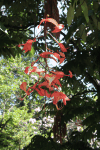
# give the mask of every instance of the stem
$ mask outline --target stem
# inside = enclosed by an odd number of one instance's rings
[[[59,43],[56,38],[53,37],[52,34],[47,31],[48,34],[58,43]]]
[[[52,52],[53,52],[55,51],[48,49],[50,48],[46,48]]]
[[[35,38],[39,35],[39,33],[41,33],[44,29],[44,28],[39,32]]]

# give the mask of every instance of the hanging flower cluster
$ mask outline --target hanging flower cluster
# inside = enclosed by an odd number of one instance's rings
[[[58,89],[58,85],[59,86],[63,87],[62,86],[59,80],[59,79],[64,77],[65,76],[69,76],[71,78],[73,77],[72,73],[69,69],[69,75],[66,75],[62,72],[58,71],[54,71],[50,70],[50,68],[47,63],[47,58],[49,58],[54,59],[57,63],[57,60],[53,57],[51,57],[51,55],[55,56],[58,60],[60,63],[60,64],[64,61],[65,57],[64,51],[66,53],[68,48],[64,48],[66,47],[61,43],[54,39],[52,35],[47,31],[46,33],[50,35],[58,44],[61,50],[61,52],[60,53],[57,49],[57,52],[53,52],[55,51],[49,49],[46,44],[46,48],[45,52],[41,53],[37,60],[32,62],[31,65],[31,67],[34,69],[30,69],[30,66],[26,67],[24,72],[29,75],[34,72],[38,74],[39,76],[39,78],[37,82],[32,86],[28,88],[27,89],[27,84],[26,82],[22,82],[21,86],[20,84],[20,89],[21,89],[27,94],[24,97],[19,99],[22,100],[28,95],[34,91],[35,90],[41,96],[47,96],[49,98],[51,97],[53,101],[53,104],[56,105],[57,109],[59,110],[61,109],[60,107],[59,109],[57,104],[59,100],[63,100],[63,104],[66,105],[66,101],[67,101],[71,100],[62,92],[54,91],[54,88]],[[64,27],[64,25],[63,24],[59,24],[52,18],[45,18],[47,19],[42,19],[38,27],[39,28],[42,23],[45,22],[49,22],[55,25],[54,30],[53,29],[52,33],[56,33],[61,31]],[[23,46],[24,46],[22,50],[25,50],[25,53],[29,51],[31,51],[31,47],[33,42],[36,42],[36,36],[33,40],[29,40],[24,44],[19,44],[18,47]],[[46,65],[45,69],[40,69],[33,65],[40,59],[40,57],[44,58]],[[40,83],[40,79],[43,78],[44,78],[44,82],[42,83]],[[49,73],[47,73],[47,68],[48,70]],[[46,88],[43,88],[44,87]]]

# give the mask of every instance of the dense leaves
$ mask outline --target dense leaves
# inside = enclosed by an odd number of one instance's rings
[[[62,125],[66,124],[67,128],[66,135],[62,142],[62,146],[57,139],[55,142],[54,139],[52,125],[51,130],[49,130],[42,128],[41,135],[37,134],[37,135],[33,137],[29,145],[22,145],[26,150],[37,149],[63,149],[75,150],[90,149],[99,149],[100,147],[100,100],[100,58],[99,60],[100,52],[100,18],[100,1],[90,0],[83,1],[75,0],[70,0],[66,1],[63,1],[61,6],[62,6],[63,13],[60,18],[60,23],[65,25],[65,27],[61,33],[64,36],[60,42],[64,44],[64,47],[61,45],[53,47],[54,43],[49,41],[49,48],[54,50],[55,52],[59,51],[59,56],[55,55],[57,58],[61,56],[63,60],[59,62],[63,62],[65,57],[67,62],[63,65],[60,65],[60,68],[52,67],[60,72],[63,72],[65,75],[69,73],[68,71],[71,70],[70,77],[73,73],[73,78],[69,78],[65,76],[63,79],[59,79],[62,86],[61,92],[68,96],[70,100],[62,110],[59,110],[59,116],[62,112],[63,115],[60,121]],[[14,100],[11,99],[11,93],[15,94],[14,90],[20,93],[18,97],[19,99],[21,94],[24,94],[23,89],[21,92],[19,89],[20,83],[28,81],[30,86],[34,86],[30,84],[32,79],[28,78],[27,74],[24,74],[25,67],[29,66],[29,63],[25,64],[25,61],[23,64],[23,71],[20,69],[18,69],[21,63],[17,65],[19,59],[18,57],[16,64],[18,68],[14,67],[14,62],[9,69],[0,74],[1,78],[2,88],[0,88],[0,95],[2,100],[0,107],[4,110],[11,108],[11,102],[14,103]],[[7,21],[9,21],[10,26],[9,27],[10,31],[8,32],[12,38],[11,40],[3,31],[1,31],[1,47],[14,45],[22,43],[20,35],[25,32],[19,31],[19,29],[24,29],[24,26],[16,25],[18,32],[14,30],[12,23],[9,20],[9,15],[11,18],[11,12],[9,14]],[[42,91],[38,89],[37,92],[41,95],[38,99],[38,94],[34,92],[31,94],[32,98],[37,99],[42,108],[40,112],[36,114],[38,117],[42,117],[50,115],[52,117],[56,116],[57,111],[51,102],[54,102],[50,98],[46,98],[46,102],[45,107],[41,104],[44,104],[45,98],[41,97],[44,93],[43,92],[45,89]],[[13,72],[15,73],[15,78],[20,76],[21,80],[17,80],[17,82],[13,82],[11,68],[14,68]],[[3,130],[2,138],[3,136],[7,137],[7,132],[13,136],[11,132],[10,125],[8,124],[9,131]],[[39,54],[43,52],[42,49],[44,46],[44,44],[38,43],[38,50]],[[0,23],[2,30],[8,27],[5,20],[5,24]],[[23,24],[25,23],[25,28],[26,30],[27,23],[26,18],[23,13]],[[5,65],[6,67],[7,61],[1,63],[1,66]],[[29,0],[27,3],[28,7],[26,8],[31,8]],[[68,13],[64,13],[65,8],[68,8]],[[9,118],[5,117],[7,119],[1,124],[5,124]],[[39,25],[38,19],[36,19],[35,24]],[[46,84],[43,79],[43,81],[41,81],[41,85]],[[61,107],[62,103],[60,101],[57,105]],[[35,5],[31,9],[37,10]],[[23,41],[27,41],[26,34]],[[8,72],[10,75],[12,80],[7,76]],[[33,75],[39,76],[35,71]],[[11,83],[15,89],[10,88]],[[25,9],[25,15],[29,16]],[[25,86],[21,86],[26,92]],[[6,54],[6,51],[2,51],[4,55]],[[11,124],[13,125],[15,121],[14,119]],[[5,139],[4,148],[7,140]],[[9,52],[12,49],[7,48]],[[25,72],[28,73],[28,67]],[[5,111],[5,114],[8,114],[8,111]],[[12,7],[10,8],[6,6],[11,11]],[[67,29],[67,33],[66,35],[65,29]],[[34,63],[32,59],[32,67]],[[37,80],[35,78],[34,85]],[[70,49],[66,50],[67,46]],[[13,9],[12,11],[18,12]],[[14,20],[14,15],[12,15],[12,16]],[[6,40],[6,46],[4,44]],[[37,42],[33,43],[37,45]],[[62,52],[66,52],[63,55]],[[2,18],[7,18],[3,16]],[[41,16],[40,20],[43,18]],[[44,113],[44,108],[46,109]],[[33,24],[30,20],[30,23]],[[11,25],[12,30],[10,28]],[[17,142],[15,138],[15,142]],[[33,18],[33,12],[32,16]],[[32,101],[31,104],[32,107]],[[19,140],[19,138],[16,139]]]
[[[32,30],[30,30],[31,25],[32,26],[35,27],[38,25],[39,19],[39,15],[41,19],[42,16],[43,18],[43,14],[39,11],[41,7],[41,1],[39,0],[35,1],[35,0],[26,1],[28,0],[22,1],[24,0],[20,1],[4,1],[2,0],[0,3],[0,29],[0,42],[1,40],[0,49],[0,56],[2,55],[6,57],[6,58],[11,56],[11,54],[14,58],[16,54],[22,53],[20,49],[14,45],[17,45],[21,43],[26,41],[28,39],[32,38],[32,36],[28,34],[33,34]]]

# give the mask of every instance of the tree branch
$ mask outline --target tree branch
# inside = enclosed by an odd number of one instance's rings
[[[98,92],[94,90],[95,91],[92,90],[88,91],[86,90],[80,93],[78,93],[72,96],[73,97],[79,95],[80,95],[91,92]]]

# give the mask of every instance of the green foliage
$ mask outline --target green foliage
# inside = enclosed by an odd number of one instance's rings
[[[39,13],[40,5],[40,1],[29,0],[31,1],[21,1],[20,7],[17,1],[13,3],[7,1],[5,4],[6,8],[9,12],[8,17],[2,15],[0,18],[0,24],[1,28],[0,35],[1,45],[0,43],[1,53],[4,57],[8,56],[11,58],[0,60],[0,107],[2,115],[0,115],[0,131],[3,130],[0,133],[0,148],[6,150],[7,148],[12,149],[20,149],[24,148],[25,150],[38,149],[50,149],[54,150],[58,149],[65,150],[65,149],[72,150],[79,150],[100,149],[100,81],[100,18],[100,6],[99,1],[91,0],[81,1],[73,0],[63,1],[62,9],[63,13],[60,17],[60,23],[64,24],[65,28],[68,32],[61,32],[62,37],[61,43],[64,43],[65,47],[70,47],[65,54],[66,58],[66,63],[59,68],[58,71],[63,71],[66,75],[70,69],[74,75],[72,79],[65,77],[60,81],[62,85],[61,91],[65,93],[70,99],[67,104],[63,109],[59,111],[59,115],[61,112],[63,115],[61,123],[66,123],[67,129],[65,138],[63,140],[62,145],[57,141],[53,141],[53,133],[52,129],[53,125],[53,121],[50,127],[45,126],[43,119],[45,117],[51,116],[53,119],[57,112],[57,111],[54,105],[46,99],[46,103],[44,108],[45,98],[40,96],[34,91],[26,100],[22,102],[18,99],[20,95],[23,96],[24,92],[20,90],[19,86],[23,81],[28,83],[27,87],[34,84],[37,80],[32,78],[24,73],[25,67],[30,65],[33,60],[34,59],[29,57],[35,57],[36,60],[35,52],[41,53],[44,49],[44,44],[40,42],[45,38],[41,37],[41,40],[35,43],[34,44],[30,52],[22,55],[22,51],[17,47],[13,47],[17,44],[21,43],[25,43],[28,38],[31,39],[30,31],[28,29],[29,26],[32,25],[36,26],[43,17],[43,13]],[[49,48],[54,51],[58,50],[57,45],[53,42],[49,42]],[[31,118],[36,118],[36,122],[32,124],[27,121]],[[35,108],[39,106],[41,107],[41,112],[35,112]],[[65,6],[68,7],[68,12],[64,14]],[[4,33],[6,27],[8,33]],[[91,140],[94,140],[93,144],[91,144]],[[4,5],[1,1],[0,6]],[[36,136],[34,132],[36,130],[37,134]],[[42,124],[43,125],[39,125],[41,120]],[[34,126],[36,129],[31,128]],[[33,13],[29,13],[30,10]],[[80,119],[80,123],[78,122]]]
[[[23,1],[23,0],[21,1],[1,1],[0,4],[0,8],[2,8],[0,12],[1,12],[0,17],[0,29],[1,27],[0,34],[0,56],[2,55],[6,58],[8,58],[12,56],[14,57],[20,53],[22,53],[22,51],[16,46],[14,45],[17,45],[23,42],[25,43],[26,42],[28,38],[32,38],[33,31],[32,33],[32,31],[29,27],[33,25],[34,27],[38,25],[39,20],[43,17],[43,14],[40,14],[39,11],[41,7],[41,2],[40,0],[36,1],[35,0],[31,0],[28,2],[27,0]],[[40,18],[39,17],[40,15]]]
[[[79,2],[81,3],[80,4],[83,11],[83,13],[87,23],[89,22],[88,12],[88,8],[86,2],[83,0]]]

